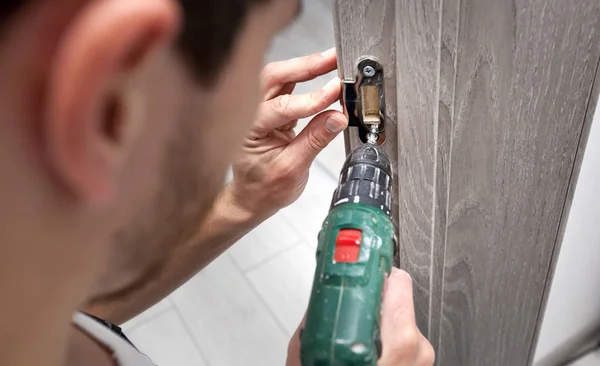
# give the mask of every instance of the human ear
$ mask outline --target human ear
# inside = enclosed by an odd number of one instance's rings
[[[93,0],[86,3],[65,28],[51,62],[41,130],[43,142],[51,169],[60,182],[77,198],[90,205],[97,206],[110,201],[114,195],[115,187],[129,139],[125,137],[133,129],[127,111],[128,106],[122,81],[125,75],[132,73],[157,52],[176,39],[180,23],[179,6],[172,0]]]

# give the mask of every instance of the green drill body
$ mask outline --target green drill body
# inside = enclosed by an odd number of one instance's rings
[[[367,204],[361,203],[361,199],[345,199],[347,193],[353,196],[359,195],[358,183],[342,185],[353,180],[367,181],[362,187],[370,191],[364,195],[373,197],[374,191],[378,190],[383,191],[391,186],[389,176],[383,178],[386,168],[380,165],[381,171],[371,175],[369,159],[363,159],[358,162],[348,158],[340,178],[340,185],[336,191],[332,208],[326,218],[319,234],[317,253],[317,265],[304,329],[302,333],[301,360],[303,366],[351,366],[376,365],[381,352],[381,345],[379,336],[382,293],[385,279],[390,272],[393,263],[395,243],[394,236],[395,230],[389,215],[388,206],[379,205],[376,200],[363,199]],[[360,232],[357,257],[353,260],[335,253],[344,249],[341,241],[342,233],[355,233]],[[391,202],[391,197],[384,197],[387,203]],[[366,157],[363,147],[361,157]]]

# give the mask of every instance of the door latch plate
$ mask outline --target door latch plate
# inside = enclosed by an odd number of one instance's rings
[[[385,121],[385,113],[384,80],[383,67],[377,59],[371,56],[360,57],[357,64],[356,74],[353,79],[343,79],[343,103],[344,111],[349,120],[349,126],[357,127],[359,131],[359,138],[363,143],[367,142],[367,135],[370,133],[376,133],[379,137],[376,143],[380,144],[384,141]]]

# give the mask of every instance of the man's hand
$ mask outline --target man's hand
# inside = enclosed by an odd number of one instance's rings
[[[416,325],[412,284],[412,279],[408,273],[400,269],[392,268],[392,272],[386,281],[383,298],[381,325],[381,333],[383,348],[382,356],[378,364],[380,366],[428,366],[433,365],[435,356],[432,346],[419,330]]]
[[[229,188],[237,204],[246,210],[264,219],[297,199],[304,189],[308,179],[309,168],[316,156],[337,135],[347,126],[347,118],[338,111],[323,111],[338,99],[340,94],[340,80],[336,78],[320,89],[304,95],[291,95],[296,83],[310,80],[334,70],[336,66],[335,50],[331,49],[323,53],[269,64],[264,69],[261,76],[263,98],[251,131],[244,141],[242,152],[233,165],[234,178]],[[298,120],[317,114],[297,136],[293,130]]]
[[[383,297],[383,302],[381,312],[381,333],[383,352],[378,364],[380,366],[429,366],[433,365],[435,357],[434,351],[430,343],[420,332],[416,325],[413,299],[412,280],[409,274],[405,271],[393,268],[391,274],[386,280]],[[301,324],[289,343],[287,366],[300,366],[300,347],[299,330],[305,326]]]

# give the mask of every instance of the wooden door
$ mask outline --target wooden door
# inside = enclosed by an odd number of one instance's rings
[[[418,326],[436,348],[438,365],[487,365],[516,366],[530,363],[561,236],[599,90],[596,79],[600,55],[600,1],[596,0],[334,0],[334,16],[340,75],[347,82],[355,77],[357,58],[372,55],[382,62],[385,80],[386,149],[395,163],[394,219],[397,226],[400,250],[399,265],[413,275]],[[346,135],[347,148],[361,144],[354,129]]]

